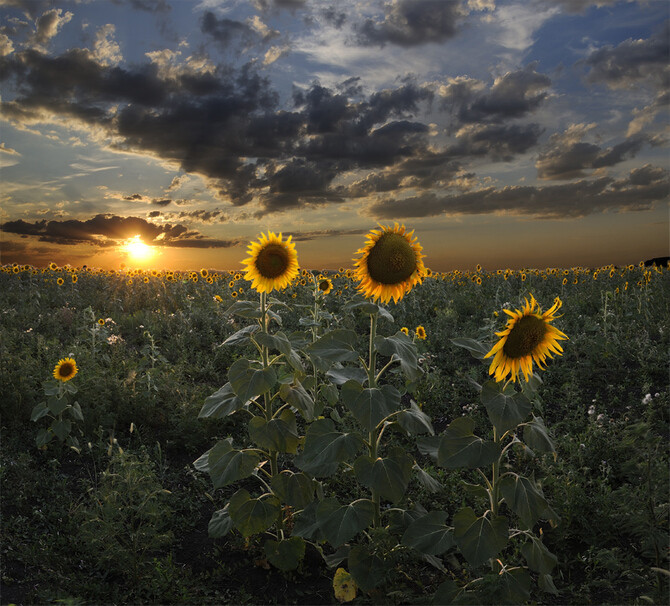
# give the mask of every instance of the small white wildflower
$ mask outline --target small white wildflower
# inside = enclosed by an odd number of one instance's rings
[[[652,398],[651,394],[649,393],[647,393],[644,397],[642,401],[642,404],[645,405],[649,404],[651,402]]]
[[[591,416],[596,413],[596,409],[594,405],[591,405],[588,410],[588,414]]]
[[[605,418],[605,415],[601,413],[597,416],[596,420],[598,423],[602,423]]]

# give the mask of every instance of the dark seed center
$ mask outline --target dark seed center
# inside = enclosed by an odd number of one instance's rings
[[[59,375],[65,377],[71,375],[73,372],[73,367],[71,363],[65,363],[60,366],[59,371]]]
[[[547,329],[544,320],[535,316],[525,316],[517,321],[507,337],[503,350],[504,353],[507,357],[515,359],[530,355],[543,340]]]
[[[255,262],[256,270],[265,278],[275,278],[283,274],[289,266],[289,258],[285,249],[277,244],[268,244],[260,251]]]
[[[319,289],[323,291],[324,291],[328,290],[329,286],[329,282],[325,280],[321,280],[319,284]]]
[[[369,252],[367,260],[368,273],[372,279],[382,284],[398,284],[408,279],[417,268],[416,253],[405,237],[395,233],[384,233],[375,244]]]

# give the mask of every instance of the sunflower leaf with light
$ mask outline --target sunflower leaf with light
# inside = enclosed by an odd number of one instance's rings
[[[514,311],[504,310],[510,318],[504,330],[496,333],[500,339],[491,349],[475,339],[453,339],[452,344],[468,349],[473,356],[483,361],[493,356],[488,371],[495,378],[477,386],[481,403],[492,425],[491,435],[483,438],[475,434],[475,419],[468,416],[459,417],[450,423],[445,432],[432,441],[419,441],[419,449],[429,452],[439,466],[448,469],[465,468],[477,471],[481,480],[475,489],[486,499],[484,512],[478,515],[472,507],[463,507],[453,516],[453,525],[448,528],[457,547],[472,566],[487,564],[498,576],[507,574],[508,569],[517,569],[515,584],[521,579],[526,586],[531,582],[530,569],[539,573],[539,587],[544,591],[557,595],[551,573],[558,560],[532,530],[542,518],[554,525],[558,517],[551,508],[534,476],[527,477],[513,471],[511,453],[514,447],[531,458],[551,453],[556,459],[556,451],[551,436],[541,416],[535,414],[532,409],[542,410],[537,389],[541,382],[533,370],[533,361],[540,369],[545,370],[546,358],[563,352],[558,342],[568,337],[552,325],[562,301],[558,297],[544,314],[532,294],[522,308]],[[403,541],[410,546],[419,548],[412,538],[420,528],[429,522],[425,515],[412,523]],[[510,559],[520,552],[529,566],[518,566]],[[488,540],[480,541],[481,532],[485,532]],[[444,599],[439,590],[435,600]],[[518,379],[521,391],[514,389]],[[543,561],[538,569],[538,558]]]
[[[36,438],[36,444],[38,448],[45,449],[54,439],[80,453],[79,442],[77,438],[71,434],[76,427],[81,435],[81,431],[73,422],[83,422],[84,418],[80,405],[76,400],[72,405],[68,401],[68,397],[77,393],[77,387],[70,382],[77,374],[79,370],[74,357],[67,357],[59,360],[52,373],[54,380],[44,382],[43,387],[47,400],[36,405],[31,412],[31,421],[36,422],[43,418],[51,419],[48,427],[40,429]]]
[[[216,392],[207,398],[199,414],[199,418],[223,418],[239,412],[248,416],[247,437],[232,436],[222,439],[193,463],[196,469],[209,474],[215,488],[221,488],[252,477],[258,486],[260,496],[254,496],[245,488],[241,488],[213,515],[209,525],[210,536],[216,538],[224,536],[234,528],[246,538],[257,535],[265,536],[265,556],[270,563],[283,570],[295,569],[300,565],[305,551],[305,540],[299,536],[291,536],[292,516],[313,502],[315,486],[308,475],[281,467],[297,453],[301,439],[298,433],[298,414],[308,423],[314,419],[314,400],[302,384],[306,375],[297,345],[281,330],[271,331],[269,326],[281,325],[281,316],[271,308],[286,305],[268,294],[285,289],[298,274],[297,254],[292,240],[270,232],[249,245],[249,257],[242,262],[246,267],[245,278],[252,282],[251,287],[259,293],[260,303],[238,300],[229,307],[225,314],[251,320],[252,324],[241,328],[227,338],[222,345],[238,347],[251,344],[257,355],[250,358],[238,357],[228,370],[226,383]]]
[[[352,545],[349,558],[349,571],[357,586],[368,592],[381,584],[393,565],[397,541],[388,531],[389,522],[402,511],[401,504],[413,475],[431,491],[440,486],[418,466],[413,456],[401,448],[390,444],[389,436],[393,429],[409,435],[434,432],[430,419],[412,399],[408,408],[401,405],[402,395],[413,390],[421,374],[416,345],[406,330],[398,330],[390,336],[378,334],[381,323],[393,324],[393,316],[382,304],[401,301],[424,276],[422,248],[415,237],[402,226],[397,224],[372,230],[367,236],[366,246],[357,251],[355,278],[359,283],[357,296],[341,307],[344,312],[369,315],[370,329],[364,353],[359,353],[359,333],[351,328],[335,328],[326,332],[305,349],[315,365],[325,371],[339,389],[340,408],[328,418],[318,419],[307,429],[303,451],[295,460],[297,467],[318,478],[333,476],[342,469],[351,470],[365,496],[345,505],[333,497],[324,500],[314,511],[315,521],[310,524],[306,513],[295,515],[296,525],[305,529],[307,539],[323,537],[337,550],[343,545]],[[356,523],[348,526],[344,538],[332,522],[340,517],[355,517]],[[363,560],[384,569],[384,574],[372,574],[369,566],[356,565]],[[382,383],[387,373],[396,373],[395,385]],[[382,501],[394,505],[382,509]]]

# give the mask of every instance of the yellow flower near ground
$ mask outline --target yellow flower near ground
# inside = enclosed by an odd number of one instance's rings
[[[408,336],[409,336],[409,331],[407,327],[403,327],[399,330],[403,333]]]
[[[60,381],[65,382],[73,378],[77,374],[78,370],[75,360],[72,358],[65,358],[60,360],[54,369],[53,374],[54,378]]]
[[[333,579],[333,588],[336,599],[341,603],[349,602],[356,598],[357,586],[352,576],[343,568],[338,568]]]
[[[100,326],[104,326],[105,324],[105,320],[101,318],[97,320],[97,322]]]
[[[562,355],[562,349],[558,341],[569,338],[550,323],[556,318],[556,312],[563,304],[557,296],[552,307],[543,313],[537,302],[531,293],[530,299],[521,310],[510,311],[506,309],[502,310],[510,316],[505,330],[495,333],[500,339],[483,358],[494,356],[489,369],[489,374],[494,374],[497,382],[503,381],[509,374],[514,381],[522,371],[527,382],[532,374],[533,360],[542,369],[547,357],[553,358],[552,353]]]
[[[361,256],[355,260],[355,271],[354,276],[359,282],[358,289],[366,298],[380,299],[384,304],[393,299],[396,303],[417,284],[421,282],[426,272],[423,260],[422,248],[416,237],[412,237],[414,232],[405,232],[405,226],[395,223],[393,227],[380,225],[380,229],[371,230],[367,235],[366,245],[357,251]]]
[[[280,290],[288,286],[293,279],[298,276],[299,270],[297,256],[294,243],[291,242],[291,235],[284,241],[281,233],[277,235],[270,231],[267,236],[262,233],[258,242],[252,242],[248,248],[249,257],[242,262],[246,267],[245,279],[252,282],[252,287],[260,293],[269,293],[276,289]]]
[[[417,339],[421,340],[425,340],[427,336],[426,333],[425,328],[421,325],[416,327],[415,332]]]

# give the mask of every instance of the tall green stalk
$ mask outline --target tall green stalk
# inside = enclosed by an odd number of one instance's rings
[[[374,313],[370,314],[371,320],[369,342],[368,369],[367,367],[369,389],[373,389],[377,387],[376,367],[376,351],[374,345],[376,334],[378,314]],[[369,448],[370,456],[373,461],[377,460],[378,440],[379,436],[377,427],[372,427],[369,433]],[[373,527],[377,528],[381,525],[380,518],[380,497],[376,490],[371,490],[372,501],[374,505],[374,512]]]

